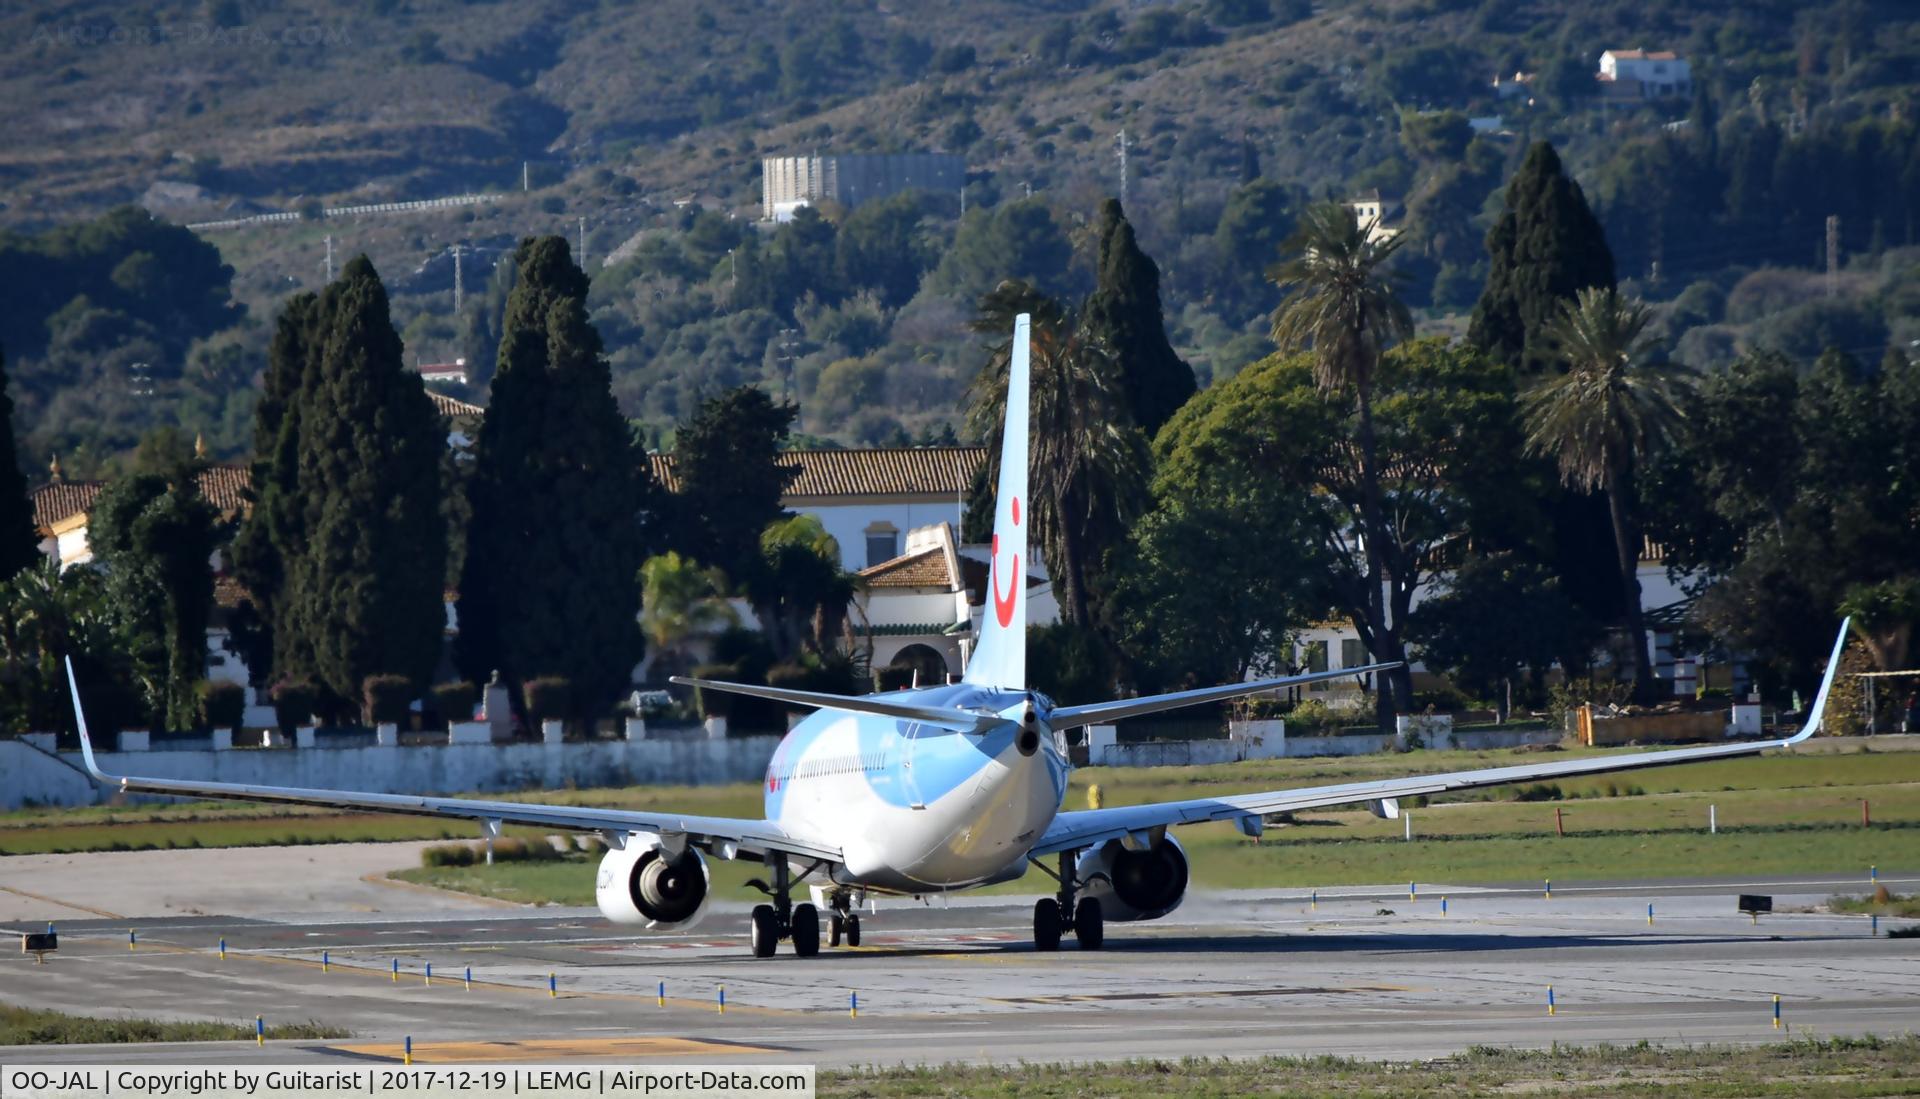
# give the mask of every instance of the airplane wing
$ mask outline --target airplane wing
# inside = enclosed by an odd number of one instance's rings
[[[1203,703],[1224,701],[1288,687],[1365,674],[1398,667],[1401,662],[1390,662],[1276,678],[1248,681],[1166,694],[1145,696],[1093,704],[1055,708],[1047,716],[1048,725],[1055,730],[1064,730],[1144,715]]]
[[[1560,762],[1480,769],[1388,780],[1331,785],[1061,813],[1030,853],[1033,857],[1097,845],[1111,839],[1148,840],[1154,830],[1172,826],[1222,820],[1243,820],[1277,813],[1443,793],[1460,790],[1648,768],[1759,754],[1769,749],[1789,747],[1809,738],[1820,726],[1849,626],[1843,622],[1816,699],[1801,730],[1787,739],[1614,755]]]
[[[701,847],[721,858],[749,857],[764,860],[770,854],[787,854],[836,862],[844,858],[839,847],[789,832],[770,821],[462,798],[404,795],[106,775],[96,763],[70,659],[67,666],[85,767],[95,779],[126,792],[234,800],[314,805],[342,809],[467,819],[485,827],[516,824],[570,831],[601,833],[612,847],[622,846],[629,832],[657,833],[668,845],[681,842]]]
[[[670,678],[670,683],[769,699],[792,704],[855,713],[889,717],[963,731],[982,731],[1006,720],[997,714],[912,704],[878,696],[849,696],[675,676]]]

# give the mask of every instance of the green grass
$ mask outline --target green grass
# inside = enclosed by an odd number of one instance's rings
[[[1920,1086],[1920,1039],[1907,1038],[1806,1040],[1746,1048],[1712,1046],[1684,1049],[1602,1046],[1529,1052],[1479,1046],[1458,1056],[1423,1062],[1371,1062],[1337,1057],[1149,1060],[1093,1065],[944,1066],[819,1073],[819,1094],[851,1097],[910,1096],[966,1097],[1175,1096],[1411,1096],[1462,1097],[1526,1094],[1669,1097],[1777,1096],[1814,1097],[1913,1095]]]
[[[0,1005],[0,1046],[250,1040],[256,1036],[253,1023],[180,1022],[76,1016],[59,1012]],[[301,1024],[269,1025],[265,1030],[268,1039],[331,1039],[351,1036],[347,1030],[310,1021]]]

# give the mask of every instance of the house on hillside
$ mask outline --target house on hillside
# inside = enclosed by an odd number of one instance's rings
[[[1600,55],[1597,79],[1603,99],[1612,102],[1636,102],[1692,95],[1690,64],[1672,51],[1633,50],[1607,50]]]
[[[1378,189],[1369,189],[1349,199],[1347,204],[1354,212],[1361,228],[1366,231],[1368,243],[1380,243],[1395,237],[1404,229],[1405,206],[1400,196],[1383,192]]]

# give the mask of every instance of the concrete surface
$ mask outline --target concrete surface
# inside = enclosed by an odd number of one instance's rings
[[[1857,875],[1775,880],[1559,883],[1551,900],[1529,887],[1423,883],[1412,903],[1404,888],[1321,890],[1317,907],[1299,890],[1198,895],[1166,921],[1109,926],[1107,951],[1036,954],[1028,943],[1029,901],[955,898],[948,906],[887,902],[865,919],[863,947],[757,961],[747,955],[741,906],[725,905],[694,931],[654,935],[610,926],[589,910],[487,908],[441,895],[367,885],[355,870],[411,863],[416,845],[357,845],[353,853],[314,848],[0,859],[0,884],[51,899],[171,906],[147,919],[61,918],[62,950],[46,965],[0,953],[0,1001],[85,1013],[334,1023],[355,1033],[350,1041],[32,1049],[33,1061],[243,1062],[398,1056],[398,1042],[411,1035],[419,1058],[811,1063],[827,1066],[962,1061],[1050,1061],[1181,1055],[1339,1054],[1400,1059],[1443,1055],[1476,1044],[1767,1042],[1791,1035],[1903,1034],[1920,1025],[1920,939],[1869,938],[1866,918],[1784,912],[1753,922],[1733,910],[1737,892],[1770,893],[1784,910],[1867,888]],[[1920,876],[1883,871],[1888,887],[1911,892]],[[1786,1030],[1772,1028],[1771,996],[1784,997]],[[547,996],[547,973],[556,974],[560,996]],[[851,991],[860,996],[859,1018],[848,1017]],[[1559,1010],[1545,1013],[1549,983]],[[139,873],[126,860],[157,860]],[[388,905],[369,917],[357,904]],[[715,1010],[724,983],[729,1010]]]

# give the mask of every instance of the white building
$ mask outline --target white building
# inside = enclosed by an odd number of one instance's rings
[[[1384,193],[1376,189],[1370,189],[1350,199],[1347,204],[1354,212],[1360,226],[1366,232],[1368,242],[1377,244],[1395,238],[1403,230],[1404,205],[1399,196]]]
[[[799,474],[782,499],[783,506],[795,512],[816,517],[841,546],[843,569],[855,572],[900,557],[906,532],[944,522],[961,524],[966,495],[986,458],[984,446],[938,446],[922,447],[789,451],[780,456],[781,465],[799,468]],[[653,455],[652,469],[656,482],[670,489],[678,488],[671,455]]]
[[[1672,51],[1608,50],[1600,55],[1597,77],[1605,96],[1615,99],[1651,99],[1689,96],[1692,91],[1689,63]]]

